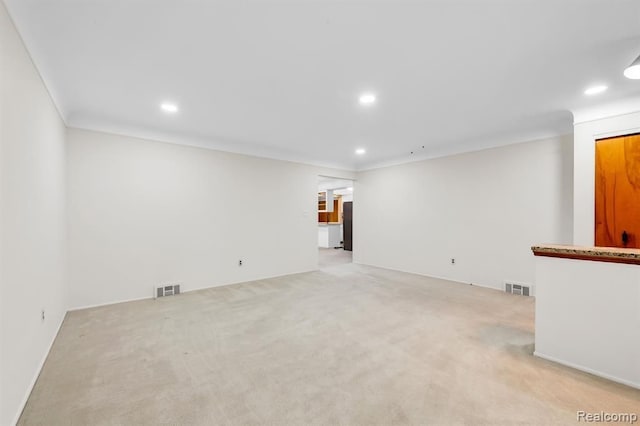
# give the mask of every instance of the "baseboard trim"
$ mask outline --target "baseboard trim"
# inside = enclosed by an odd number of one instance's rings
[[[354,264],[359,264],[361,265],[374,267],[387,270],[405,273],[416,275],[424,277],[437,279],[450,282],[464,285],[468,285],[504,292],[503,288],[490,286],[477,283],[464,282],[450,278],[442,277],[413,271],[409,271],[390,267],[371,264],[361,262],[353,261]]]
[[[307,273],[314,272],[318,271],[320,269],[310,269],[301,271],[277,275],[273,275],[241,281],[232,282],[228,283],[224,283],[202,287],[192,288],[184,291],[181,293],[187,293],[204,290],[235,285],[248,283],[265,280],[278,278]]]
[[[618,383],[628,386],[633,388],[640,389],[640,383],[637,383],[611,375],[577,364],[560,359],[552,356],[546,355],[537,351],[534,351],[534,356],[553,362],[578,370],[584,372]]]
[[[19,406],[19,409],[15,416],[13,420],[12,425],[17,425],[18,422],[26,406],[27,402],[40,375],[46,361],[64,322],[66,317],[66,311],[65,313],[60,321],[47,349],[45,354],[41,360],[34,376]]]
[[[82,310],[94,308],[107,306],[117,304],[137,301],[151,299],[153,299],[153,295],[148,297],[144,297],[128,299],[114,301],[96,304],[69,308],[67,312],[70,312]]]
[[[221,287],[235,285],[276,278],[300,274],[317,271],[317,269],[312,269],[301,271],[278,275],[269,276],[241,281],[226,283],[224,283],[202,287],[191,288],[187,290],[182,290],[182,294],[187,293]],[[85,305],[77,307],[69,308],[67,312],[103,307],[118,304],[139,301],[143,300],[154,299],[153,295],[147,297],[143,297],[120,300],[101,303],[89,305]]]

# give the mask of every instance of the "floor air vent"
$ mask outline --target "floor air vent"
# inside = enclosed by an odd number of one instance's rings
[[[530,286],[522,284],[510,282],[505,282],[505,292],[518,295],[529,296],[531,295],[531,290]]]
[[[155,287],[155,291],[154,298],[156,298],[174,295],[180,294],[180,284],[169,284],[171,285],[166,285]]]

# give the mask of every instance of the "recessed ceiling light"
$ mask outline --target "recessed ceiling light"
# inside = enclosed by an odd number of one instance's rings
[[[162,110],[168,113],[176,113],[178,110],[178,108],[176,104],[165,102],[166,103],[162,103],[160,106]]]
[[[359,103],[362,105],[368,106],[373,104],[376,102],[376,98],[375,94],[371,93],[363,93],[359,98]]]
[[[603,85],[597,85],[599,86],[594,86],[587,89],[584,92],[585,95],[594,95],[602,93],[607,90],[607,86]]]
[[[355,150],[355,153],[358,155],[362,155],[366,153],[366,150],[363,148],[359,148]]]
[[[624,73],[625,77],[629,78],[630,79],[640,79],[640,56],[638,56],[634,62],[628,67],[625,69]]]
[[[640,63],[636,64],[638,65],[633,65],[628,67],[624,72],[625,77],[629,78],[630,79],[640,79]]]

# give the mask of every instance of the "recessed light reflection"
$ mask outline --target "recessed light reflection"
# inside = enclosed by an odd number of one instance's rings
[[[363,93],[359,98],[359,103],[362,105],[367,106],[372,105],[376,102],[376,98],[375,94],[371,93]]]
[[[165,102],[160,105],[160,108],[164,111],[168,113],[176,113],[178,110],[178,108],[176,104]]]
[[[589,96],[598,94],[602,93],[607,90],[607,86],[603,85],[597,85],[599,86],[594,86],[589,88],[584,91],[584,94]]]

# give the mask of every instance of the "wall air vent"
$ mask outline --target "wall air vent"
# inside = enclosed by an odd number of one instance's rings
[[[527,296],[532,296],[531,290],[531,286],[529,285],[518,283],[513,282],[505,281],[504,286],[506,292],[512,294]]]
[[[156,298],[180,294],[180,284],[167,284],[165,285],[158,286],[154,288],[154,298]]]

